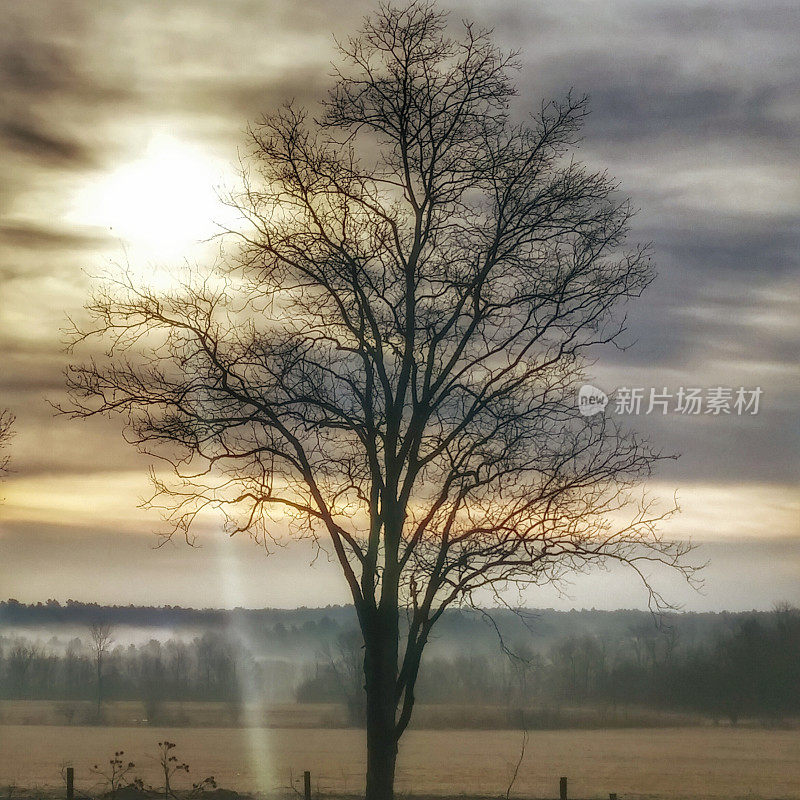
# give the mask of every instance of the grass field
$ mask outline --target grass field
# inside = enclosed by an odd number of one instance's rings
[[[569,776],[570,797],[606,799],[611,791],[623,798],[785,798],[800,799],[800,735],[795,731],[717,728],[683,728],[576,731],[532,731],[512,796],[541,798],[557,796],[559,775]],[[185,786],[206,775],[214,775],[221,786],[242,791],[271,791],[286,787],[306,769],[311,770],[314,788],[325,794],[358,792],[363,780],[363,733],[355,730],[306,729],[103,727],[0,725],[0,786],[12,783],[28,787],[58,786],[60,766],[70,761],[75,768],[77,789],[87,791],[100,789],[88,771],[91,765],[108,759],[118,748],[137,764],[136,775],[157,784],[156,743],[165,737],[177,743],[176,754],[192,767]],[[454,731],[409,731],[401,747],[397,786],[400,792],[410,794],[503,796],[521,746],[519,732]]]
[[[141,701],[117,701],[103,704],[101,722],[105,725],[124,727],[161,723],[162,727],[233,727],[252,723],[253,709],[246,713],[238,705],[221,702],[166,702],[158,705],[158,719],[148,721],[148,710]],[[86,701],[25,700],[21,701],[0,701],[0,725],[97,725],[96,704]],[[287,704],[270,706],[259,713],[259,724],[265,727],[288,728],[318,728],[347,727],[346,708],[335,704]]]
[[[286,704],[244,709],[237,705],[221,702],[165,702],[149,710],[141,701],[116,701],[103,704],[101,723],[112,726],[159,725],[163,727],[220,727],[250,725],[271,728],[345,728],[350,726],[344,705],[329,703]],[[525,715],[529,729],[699,726],[710,722],[698,715],[657,711],[631,707],[617,709],[580,707],[552,709],[526,708]],[[415,708],[412,726],[419,729],[477,729],[490,730],[519,729],[519,709],[494,705],[418,704]],[[16,700],[0,702],[0,725],[75,725],[98,724],[95,703],[85,701]]]

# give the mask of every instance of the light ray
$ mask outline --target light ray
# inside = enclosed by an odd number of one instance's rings
[[[253,789],[260,794],[274,792],[277,777],[273,774],[268,730],[264,727],[268,710],[264,690],[256,684],[254,675],[248,669],[238,669],[236,674],[242,700],[242,719],[249,751],[252,773],[255,777],[257,785]],[[247,594],[244,589],[242,579],[243,568],[239,562],[240,558],[230,538],[216,532],[208,537],[215,552],[214,560],[217,566],[221,590],[226,608],[234,609],[247,606]],[[250,631],[237,623],[234,633],[250,652],[257,652]]]

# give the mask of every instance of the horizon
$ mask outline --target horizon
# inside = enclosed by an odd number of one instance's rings
[[[81,587],[55,591],[52,572],[38,570],[37,566],[52,558],[57,572],[65,552],[75,548],[75,539],[63,535],[43,537],[44,541],[32,542],[24,533],[9,536],[8,532],[0,538],[0,584],[4,594],[26,603],[44,602],[47,598],[112,605],[146,605],[225,608],[317,608],[329,605],[347,605],[351,601],[336,566],[325,554],[309,567],[315,555],[309,542],[296,542],[265,556],[262,548],[246,538],[206,535],[197,547],[171,542],[156,550],[154,536],[105,536],[95,533],[77,548],[82,553],[99,547],[101,556],[93,563],[103,568],[79,569]],[[703,573],[705,588],[687,590],[684,580],[662,569],[656,584],[679,609],[698,613],[718,611],[768,611],[783,601],[800,606],[800,590],[796,577],[800,572],[800,553],[792,542],[763,542],[744,538],[703,543],[692,555],[696,562],[708,561]],[[515,605],[522,607],[567,610],[578,608],[649,610],[648,595],[640,581],[619,566],[572,577],[568,584],[543,586]],[[150,578],[146,581],[129,581],[129,564],[142,563]]]
[[[69,598],[63,601],[56,598],[49,598],[33,602],[22,602],[12,597],[0,601],[0,606],[15,603],[24,608],[56,608],[67,609],[75,606],[105,609],[133,609],[143,611],[181,611],[202,613],[215,612],[285,612],[304,611],[323,612],[327,610],[352,610],[352,604],[344,603],[321,606],[294,606],[290,607],[262,606],[207,607],[172,605],[108,604],[82,601]],[[452,607],[446,610],[444,614],[459,613],[467,613],[501,612],[514,615],[543,612],[558,614],[587,613],[613,614],[620,612],[645,614],[655,617],[690,615],[742,615],[753,614],[766,615],[781,611],[783,601],[776,601],[771,608],[726,609],[716,610],[695,610],[680,608],[667,609],[659,612],[641,608],[629,607],[606,608],[584,607],[561,608],[528,606],[508,607],[503,605],[472,607]],[[118,621],[113,623],[121,626],[138,624]],[[0,629],[5,621],[0,616]],[[796,608],[790,603],[790,608]]]

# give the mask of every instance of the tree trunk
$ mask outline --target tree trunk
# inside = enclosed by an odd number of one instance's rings
[[[365,800],[394,800],[394,782],[397,751],[397,742],[394,731],[394,712],[387,723],[384,714],[379,721],[372,717],[377,715],[371,714],[370,703],[368,699],[367,724],[367,767]]]
[[[365,636],[365,649],[364,666],[366,697],[367,757],[366,793],[365,800],[393,800],[395,768],[397,755],[396,707],[397,653],[398,646],[396,624],[392,625],[391,614],[385,615],[378,613],[373,618],[373,624],[369,626]]]
[[[101,657],[98,655],[96,662],[97,678],[97,714],[100,715],[102,703],[102,664]]]

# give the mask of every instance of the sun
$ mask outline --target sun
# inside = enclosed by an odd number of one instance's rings
[[[155,260],[161,263],[190,256],[196,246],[219,231],[231,211],[219,199],[219,189],[225,171],[218,161],[196,146],[182,142],[168,135],[158,134],[151,138],[141,156],[121,166],[85,187],[76,200],[72,217],[77,222],[103,228],[136,256]]]

